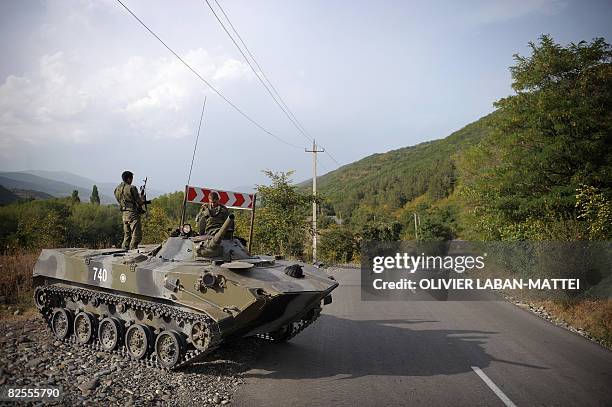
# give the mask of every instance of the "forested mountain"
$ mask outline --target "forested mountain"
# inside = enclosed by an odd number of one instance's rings
[[[34,175],[55,181],[63,182],[69,184],[88,190],[91,190],[92,185],[97,185],[103,203],[115,203],[114,194],[114,189],[121,180],[118,173],[116,181],[112,182],[102,182],[99,180],[95,180],[65,171],[28,170],[22,172],[29,174]],[[147,195],[150,199],[163,194],[166,192],[149,186],[147,189]],[[136,179],[136,184],[140,186],[142,183],[140,179]]]
[[[477,143],[491,131],[492,114],[482,118],[453,133],[445,139],[432,141],[383,153],[374,154],[319,177],[317,185],[320,194],[339,216],[349,221],[352,217],[361,218],[367,214],[377,212],[380,219],[388,218],[384,212],[394,212],[416,198],[426,194],[432,200],[439,200],[452,194],[457,178],[456,159],[461,152]],[[311,181],[303,184],[310,187]]]
[[[0,205],[5,204],[11,203],[16,201],[20,198],[19,197],[11,191],[1,185],[0,186]]]
[[[7,189],[14,189],[38,191],[48,194],[54,197],[63,197],[71,195],[72,191],[77,190],[80,196],[86,199],[91,195],[93,185],[97,185],[102,203],[107,204],[116,203],[113,194],[114,189],[120,180],[114,183],[110,182],[101,182],[68,172],[64,171],[27,170],[28,171],[0,172],[0,185],[4,185]],[[147,197],[152,198],[163,194],[163,191],[150,188],[147,188]]]
[[[61,197],[70,196],[74,190],[78,190],[80,197],[88,198],[92,191],[93,183],[88,186],[80,186],[61,181],[57,181],[37,175],[30,174],[26,172],[2,172],[0,175],[0,184],[9,189],[16,189],[38,191],[56,197]],[[103,203],[113,203],[115,199],[111,196],[103,195],[101,197]]]
[[[11,191],[18,199],[27,200],[46,199],[50,199],[54,197],[49,194],[42,192],[33,190],[17,189],[12,189]]]
[[[612,233],[612,47],[602,39],[561,46],[545,35],[536,43],[529,43],[533,55],[526,57],[515,55],[516,65],[511,67],[514,94],[494,102],[496,111],[443,139],[370,156],[320,177],[318,182],[323,211],[343,218],[350,232],[360,239],[377,240],[418,239],[453,239],[552,240],[609,239]]]

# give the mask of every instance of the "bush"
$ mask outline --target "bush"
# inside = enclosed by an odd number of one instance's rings
[[[318,257],[322,260],[331,263],[348,263],[353,261],[359,251],[359,244],[356,238],[350,229],[343,225],[338,225],[332,224],[326,229],[321,230],[318,242]]]
[[[304,253],[305,241],[311,234],[311,228],[307,221],[308,212],[313,197],[299,192],[291,179],[292,172],[280,172],[264,171],[271,181],[270,186],[258,185],[258,203],[262,204],[257,208],[256,215],[254,246],[256,252],[271,254],[278,254],[301,258]]]
[[[143,221],[143,243],[147,244],[152,243],[161,243],[169,236],[168,229],[175,229],[178,225],[178,220],[174,220],[169,217],[162,207],[153,205],[149,209],[149,210]]]
[[[71,246],[106,247],[117,245],[121,242],[123,233],[121,215],[120,211],[115,207],[105,205],[91,204],[81,204],[72,206],[72,211],[68,219],[68,224],[67,239]]]
[[[21,302],[30,303],[32,291],[32,274],[33,268],[39,253],[38,252],[28,253],[17,252],[11,255],[0,255],[0,297],[2,297],[2,302],[9,304]]]
[[[44,248],[72,246],[105,247],[120,243],[122,236],[121,215],[116,206],[74,203],[69,199],[55,199],[18,202],[0,208],[0,241],[2,253],[12,253],[16,251],[29,251]]]

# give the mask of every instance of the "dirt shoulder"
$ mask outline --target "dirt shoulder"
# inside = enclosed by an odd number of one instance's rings
[[[161,405],[176,406],[199,405],[226,405],[232,403],[233,394],[243,381],[240,374],[248,369],[249,362],[253,360],[258,345],[255,341],[245,340],[229,345],[210,355],[209,359],[176,372],[169,372],[136,364],[123,357],[59,342],[53,337],[41,317],[28,311],[24,314],[3,319],[0,329],[0,385],[29,386],[53,385],[62,387],[64,395],[60,405]]]

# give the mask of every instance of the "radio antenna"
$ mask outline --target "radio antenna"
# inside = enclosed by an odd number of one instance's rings
[[[205,96],[202,109],[197,133],[193,151],[192,158],[187,181],[184,194],[184,198],[181,217],[181,221],[179,227],[181,229],[185,221],[186,210],[187,196],[187,188],[189,185],[191,177],[194,161],[198,143],[201,128],[203,120],[203,117],[207,99],[207,97]]]
[[[198,130],[195,142],[189,173],[187,183],[187,185],[189,185],[193,167],[195,156],[199,138],[201,126],[202,126],[203,117],[206,104],[207,97],[205,96],[202,109]]]

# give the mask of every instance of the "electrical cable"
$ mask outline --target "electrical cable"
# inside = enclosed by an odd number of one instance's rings
[[[300,133],[310,141],[313,141],[313,138],[299,121],[279,93],[267,76],[262,68],[248,47],[223,8],[217,0],[213,0],[227,21],[232,30],[249,55],[261,74],[261,78],[257,70],[253,66],[243,51],[234,38],[229,32],[225,25],[221,20],[208,0],[203,0],[208,6],[216,19],[237,48],[258,79],[262,84],[275,102]],[[340,167],[340,163],[324,148],[326,154]],[[262,76],[267,83],[263,82]]]
[[[286,110],[281,104],[282,100],[279,95],[280,103],[279,101],[273,92],[264,81],[244,52],[230,33],[213,8],[208,0],[203,0],[208,6],[212,13],[223,29],[239,51],[259,81],[264,87],[270,96],[300,133],[311,142],[313,140],[308,137],[292,117],[292,114],[288,113],[289,109]],[[261,71],[263,76],[265,77],[262,69]],[[224,14],[227,19],[227,15],[224,12]],[[249,53],[252,58],[252,54],[249,51]],[[245,48],[249,49],[245,46]]]
[[[277,135],[268,130],[243,111],[226,97],[209,82],[198,72],[192,67],[170,47],[154,32],[130,9],[120,0],[116,1],[123,7],[154,37],[183,64],[223,100],[250,122],[267,134],[281,142],[287,145],[301,150],[303,147],[297,145],[285,140]]]

